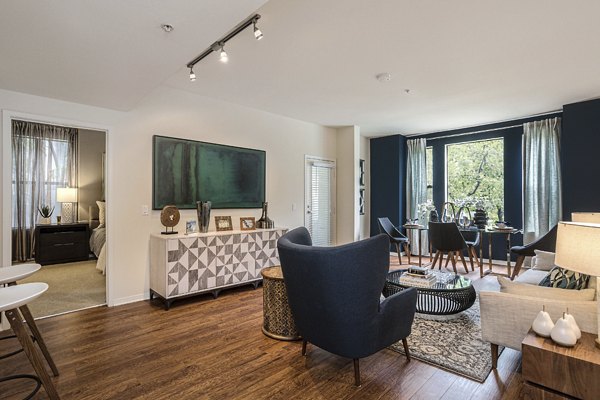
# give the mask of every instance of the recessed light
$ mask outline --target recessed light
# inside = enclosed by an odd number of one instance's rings
[[[173,32],[174,28],[172,25],[168,24],[162,24],[161,27],[161,29],[167,33]]]
[[[386,72],[387,73],[380,73],[375,76],[378,81],[381,82],[387,82],[391,81],[392,77],[392,75],[391,74]]]
[[[404,89],[404,91],[406,94],[410,94],[411,90],[412,89]]]

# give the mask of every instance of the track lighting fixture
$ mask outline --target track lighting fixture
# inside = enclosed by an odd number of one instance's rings
[[[219,52],[219,60],[225,64],[228,60],[228,55],[224,48],[225,43],[249,26],[253,24],[253,31],[255,39],[259,40],[263,38],[263,34],[257,26],[257,21],[262,17],[258,14],[254,14],[239,24],[223,37],[215,42],[201,54],[187,64],[187,66],[190,70],[190,81],[195,81],[196,78],[192,68],[199,62],[213,52]]]
[[[228,59],[228,57],[227,53],[224,49],[224,44],[221,44],[220,49],[220,51],[219,60],[224,63],[227,63]]]
[[[256,25],[257,20],[256,18],[253,22],[253,26],[254,34],[256,40],[261,40],[263,37],[263,35],[261,31]]]

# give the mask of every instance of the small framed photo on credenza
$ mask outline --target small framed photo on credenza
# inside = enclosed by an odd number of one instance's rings
[[[231,216],[215,216],[215,220],[216,230],[219,231],[228,231],[233,230],[232,221]]]
[[[186,222],[186,235],[189,234],[195,233],[198,231],[197,226],[197,221],[195,220],[189,220],[187,221]]]
[[[240,228],[242,231],[251,230],[255,230],[256,228],[255,217],[241,217],[240,220]]]

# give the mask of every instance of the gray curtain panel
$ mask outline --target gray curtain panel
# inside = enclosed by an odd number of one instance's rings
[[[12,125],[12,233],[12,261],[26,261],[32,259],[34,255],[34,236],[35,226],[39,217],[38,208],[43,205],[48,205],[55,208],[53,217],[59,213],[60,204],[56,204],[56,188],[77,185],[77,129],[23,121],[13,120]]]
[[[559,145],[561,129],[561,118],[552,118],[524,124],[523,145],[523,204],[524,226],[524,243],[529,243],[546,233],[558,223],[562,216],[561,175],[559,153]]]
[[[426,147],[426,138],[415,139],[407,140],[407,161],[406,200],[407,204],[406,209],[406,219],[412,219],[419,218],[418,211],[418,205],[426,202],[427,194]],[[416,230],[411,230],[409,236],[412,254],[418,254],[418,234]],[[427,235],[423,234],[422,239],[422,253],[426,255],[428,247]],[[398,221],[401,224],[405,221]]]

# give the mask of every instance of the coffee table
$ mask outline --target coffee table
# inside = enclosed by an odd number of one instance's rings
[[[431,270],[431,273],[435,274],[437,279],[436,283],[430,288],[417,288],[417,301],[416,312],[431,315],[450,315],[458,313],[468,309],[474,304],[476,297],[476,293],[474,288],[470,279],[462,276],[450,273]],[[387,297],[410,287],[399,283],[399,277],[407,270],[396,270],[388,274],[384,288],[383,295]]]

